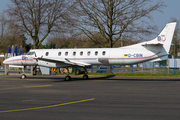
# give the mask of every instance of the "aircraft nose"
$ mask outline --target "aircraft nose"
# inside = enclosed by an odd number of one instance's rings
[[[17,58],[19,56],[15,56],[15,57],[8,58],[3,61],[3,64],[14,64],[14,62]]]
[[[8,64],[8,61],[10,60],[7,59],[3,61],[3,64]]]

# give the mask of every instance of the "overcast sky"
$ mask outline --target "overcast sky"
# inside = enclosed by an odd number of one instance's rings
[[[161,31],[164,27],[170,20],[172,17],[176,17],[179,21],[180,19],[180,0],[163,0],[167,6],[166,8],[162,9],[163,13],[160,12],[156,12],[152,13],[153,21],[152,25],[153,24],[154,24],[158,26],[158,30]],[[0,0],[0,13],[2,13],[4,9],[5,10],[7,8],[7,4],[11,3],[10,2],[10,0]]]

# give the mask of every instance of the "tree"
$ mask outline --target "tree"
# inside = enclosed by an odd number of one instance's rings
[[[49,37],[47,44],[48,47],[52,46],[52,45],[56,48],[79,48],[83,46],[84,42],[81,38],[72,36],[71,37],[65,36],[54,36],[50,38]]]
[[[3,14],[0,16],[0,22],[1,26],[0,24],[1,29],[0,30],[1,30],[0,33],[0,52],[2,52],[2,48],[3,46],[2,45],[5,34],[5,30],[7,25],[7,20]]]
[[[30,42],[29,44],[26,44],[25,49],[26,53],[29,52],[29,51],[32,47],[33,46]]]
[[[17,27],[32,38],[33,42],[34,48],[39,48],[39,47],[41,44],[47,37],[51,32],[62,30],[62,26],[63,27],[65,22],[67,9],[71,6],[71,4],[70,0],[11,0],[12,5],[9,5],[9,9],[7,11],[8,15],[12,18],[13,18],[14,22],[18,25]]]
[[[101,45],[104,44],[94,37],[95,34],[93,34],[95,31],[100,33],[104,38],[106,41],[104,42],[109,44],[109,47],[113,47],[116,42],[120,40],[122,40],[122,35],[123,37],[126,33],[126,36],[132,36],[130,35],[139,36],[139,33],[150,33],[151,29],[148,24],[144,18],[152,19],[151,18],[150,14],[154,11],[159,10],[159,12],[162,7],[164,7],[164,3],[161,1],[155,2],[151,0],[75,0],[78,4],[71,13],[73,13],[73,18],[71,22],[73,26],[78,31],[79,31],[87,36],[94,42]],[[145,26],[149,28],[149,29],[145,28]]]
[[[18,30],[16,26],[17,26],[14,22],[13,20],[9,19],[8,19],[2,14],[0,17],[0,53],[6,53],[7,51],[8,46],[15,45],[17,45],[18,49],[21,45],[23,48],[24,49],[25,49],[26,39],[26,38],[22,32],[21,30],[20,32],[19,28]]]
[[[177,56],[177,51],[180,47],[179,43],[180,45],[180,21],[176,18],[171,18],[170,22],[177,22],[175,31],[174,32],[172,43],[173,43],[173,47],[172,54],[173,56]]]

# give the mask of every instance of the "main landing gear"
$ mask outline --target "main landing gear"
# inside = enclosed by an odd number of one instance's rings
[[[69,69],[67,68],[66,67],[67,71],[67,76],[65,77],[65,81],[69,81],[73,79],[69,76]],[[85,75],[83,75],[83,79],[85,80],[89,79],[88,75],[86,74],[88,73],[86,68],[84,67],[83,67],[85,71]]]
[[[65,81],[69,81],[73,79],[68,75],[68,76],[65,77]]]
[[[84,74],[86,75],[83,75],[83,79],[85,80],[89,79],[88,75]]]
[[[72,80],[71,76],[67,75],[65,78],[65,81],[71,81]],[[88,75],[84,74],[86,75],[83,75],[83,79],[85,80],[89,79]]]
[[[67,66],[66,70],[67,68],[67,76],[65,77],[65,81],[69,81],[72,80],[70,76],[69,75],[69,68]]]
[[[86,67],[83,67],[85,71],[85,75],[83,75],[83,79],[85,80],[89,79],[88,74],[87,76],[88,71],[87,71]]]

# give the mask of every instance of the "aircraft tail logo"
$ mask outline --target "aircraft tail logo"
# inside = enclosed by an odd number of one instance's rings
[[[160,35],[162,36],[158,36],[157,39],[158,42],[165,42],[166,40],[166,39],[165,35]]]

